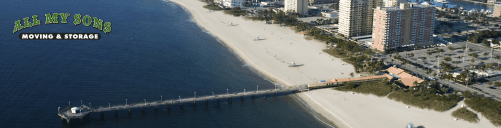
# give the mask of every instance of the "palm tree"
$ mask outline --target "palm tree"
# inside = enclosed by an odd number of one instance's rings
[[[472,57],[471,62],[470,60],[472,67],[473,65],[473,64],[475,61],[474,57],[473,59]]]
[[[450,35],[451,40],[451,44],[452,42],[453,35],[449,32],[452,30],[448,29],[447,30]]]
[[[418,86],[419,83],[416,81],[414,81],[413,84],[414,86]]]
[[[429,74],[427,75],[431,74],[431,70],[426,70],[426,74]],[[429,77],[430,77],[430,76],[429,75]]]

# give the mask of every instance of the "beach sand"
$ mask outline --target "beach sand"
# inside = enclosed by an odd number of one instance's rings
[[[306,84],[317,83],[321,80],[330,80],[334,78],[348,78],[350,73],[355,71],[352,65],[342,65],[344,62],[323,52],[322,49],[325,49],[325,42],[304,39],[303,35],[296,33],[289,27],[280,27],[276,24],[266,24],[262,21],[256,21],[246,20],[242,17],[236,17],[224,14],[222,11],[209,11],[203,7],[205,3],[195,0],[169,0],[182,6],[190,12],[194,20],[203,28],[220,39],[227,46],[237,53],[243,60],[251,65],[258,71],[272,80],[280,84],[287,86],[302,84]],[[314,110],[319,113],[337,126],[343,128],[354,127],[352,128],[367,127],[403,127],[408,123],[413,123],[427,127],[447,127],[451,126],[464,127],[495,127],[482,117],[480,123],[475,124],[464,121],[454,121],[450,111],[442,113],[429,110],[424,110],[415,108],[407,109],[405,104],[393,101],[386,98],[381,98],[371,95],[349,94],[329,89],[322,89],[298,94],[298,96],[310,106]],[[305,65],[298,67],[287,67],[291,62]],[[351,100],[349,101],[342,101],[343,97]],[[261,40],[255,41],[257,36]]]

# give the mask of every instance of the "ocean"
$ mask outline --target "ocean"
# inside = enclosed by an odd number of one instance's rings
[[[41,1],[37,0],[18,0],[16,1],[3,1],[0,5],[1,16],[0,55],[0,127],[12,128],[37,127],[67,127],[57,114],[58,107],[79,106],[83,104],[93,107],[124,104],[127,98],[128,104],[161,99],[161,95],[164,100],[188,97],[201,96],[237,92],[260,89],[272,89],[279,85],[268,80],[243,61],[232,51],[215,38],[194,23],[188,12],[181,7],[168,1],[156,0],[64,0]],[[159,106],[159,111],[155,112],[153,107],[147,108],[145,114],[139,109],[133,109],[131,115],[127,115],[127,110],[121,110],[116,118],[112,112],[105,112],[104,117],[97,113],[91,113],[89,122],[77,127],[118,127],[122,128],[135,127],[218,127],[226,128],[245,127],[272,127],[305,128],[327,127],[310,108],[303,104],[293,95],[252,99],[248,98],[243,101],[235,100],[231,103],[224,99],[219,106],[213,101],[207,106],[201,102],[195,107],[186,104],[184,108],[174,105],[171,110],[167,110],[167,106]],[[19,33],[99,33],[103,36],[98,40],[19,40]],[[112,31],[107,34],[91,26],[73,25],[74,14],[88,15],[112,23]],[[14,22],[37,14],[41,24],[12,33]],[[44,24],[46,13],[69,13],[68,23]]]

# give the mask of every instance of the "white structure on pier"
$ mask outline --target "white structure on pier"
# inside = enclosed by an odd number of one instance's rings
[[[81,111],[80,107],[72,107],[71,110],[71,112],[75,114],[76,113],[80,113]]]

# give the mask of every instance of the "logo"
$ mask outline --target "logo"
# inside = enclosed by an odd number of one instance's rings
[[[21,33],[18,37],[22,40],[97,40],[101,38],[101,34],[97,33]],[[74,20],[73,23],[76,26],[82,24],[87,27],[92,25],[92,27],[104,32],[105,34],[110,33],[112,29],[111,26],[112,26],[111,22],[103,22],[103,20],[96,17],[92,17],[88,15],[83,16],[83,18],[81,14],[75,14],[73,17]],[[13,34],[23,29],[29,28],[41,25],[41,21],[38,19],[38,15],[33,15],[30,22],[30,17],[26,17],[22,19],[24,21],[18,20],[14,22],[14,27]],[[59,18],[61,19],[60,22],[63,24],[67,24],[67,21],[71,14],[67,13],[53,13],[51,16],[51,12],[45,15],[45,20],[44,24],[59,24]]]

